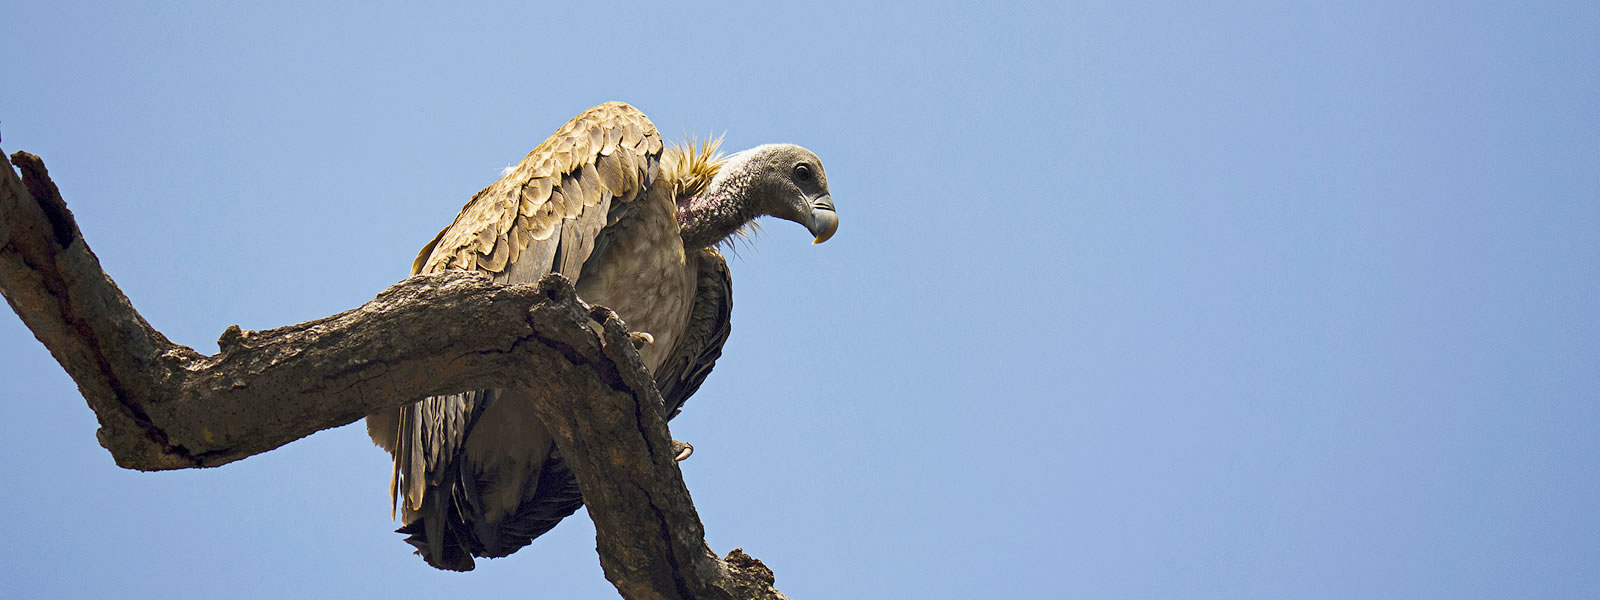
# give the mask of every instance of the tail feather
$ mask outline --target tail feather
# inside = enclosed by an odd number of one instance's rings
[[[421,556],[431,566],[441,569],[461,572],[472,571],[475,567],[475,562],[471,552],[462,539],[449,528],[442,526],[450,521],[444,518],[420,518],[395,531],[407,535],[405,541],[416,548],[415,553]]]
[[[557,453],[553,452],[540,471],[538,484],[529,486],[529,494],[511,516],[498,522],[487,522],[472,516],[482,514],[472,508],[470,499],[476,495],[460,487],[466,484],[458,478],[447,479],[443,484],[428,490],[421,509],[406,515],[411,520],[396,532],[407,535],[406,540],[429,565],[445,570],[469,571],[475,568],[474,557],[495,558],[507,556],[528,545],[582,507],[583,498],[575,478]]]

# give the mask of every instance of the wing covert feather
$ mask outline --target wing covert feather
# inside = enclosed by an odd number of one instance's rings
[[[658,171],[663,142],[654,125],[640,112],[625,103],[607,102],[583,112],[556,131],[500,179],[477,193],[462,209],[453,223],[420,252],[413,271],[434,273],[449,268],[477,269],[499,277],[520,257],[551,254],[530,248],[532,244],[578,241],[564,232],[575,221],[598,220],[598,226],[576,223],[590,238],[603,227],[611,210],[588,210],[611,201],[625,209],[648,187]],[[561,248],[563,262],[581,265],[589,256],[578,248]],[[533,280],[512,282],[526,284],[557,267],[547,265]],[[643,177],[629,177],[623,171],[643,171]],[[525,268],[521,272],[539,271]]]

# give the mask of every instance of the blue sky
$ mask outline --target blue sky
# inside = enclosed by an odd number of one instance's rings
[[[227,325],[264,329],[351,309],[404,276],[414,254],[478,190],[579,110],[613,98],[637,105],[670,137],[724,133],[729,149],[788,140],[822,156],[843,223],[832,242],[811,247],[803,229],[777,221],[735,261],[735,331],[717,370],[672,427],[699,450],[683,469],[716,552],[741,546],[776,569],[779,588],[795,598],[1414,598],[1600,596],[1600,435],[1600,6],[1593,3],[1060,3],[1049,8],[945,3],[551,7],[96,5],[55,2],[9,6],[0,33],[0,127],[4,149],[42,155],[103,264],[146,317],[174,340],[207,352]],[[588,517],[579,514],[519,553],[463,576],[430,570],[389,530],[386,457],[353,425],[218,469],[148,474],[119,470],[94,441],[94,419],[66,375],[14,317],[0,317],[0,508],[11,520],[0,554],[0,589],[7,597],[396,597],[463,594],[614,598],[597,565]]]

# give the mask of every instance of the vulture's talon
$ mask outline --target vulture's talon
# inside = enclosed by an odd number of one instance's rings
[[[636,350],[641,350],[647,346],[654,343],[654,339],[652,335],[646,332],[630,332],[630,337]]]
[[[672,440],[672,445],[675,451],[675,456],[674,461],[679,462],[683,461],[690,457],[694,451],[694,447],[689,443],[676,440]]]

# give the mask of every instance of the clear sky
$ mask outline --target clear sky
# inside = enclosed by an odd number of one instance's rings
[[[146,317],[174,340],[209,353],[228,324],[262,330],[353,308],[405,276],[415,252],[475,193],[572,115],[608,99],[634,103],[670,137],[726,132],[729,149],[786,140],[822,156],[843,224],[832,242],[811,247],[802,228],[777,220],[735,260],[734,334],[716,371],[672,427],[699,449],[683,470],[717,553],[741,546],[776,570],[779,589],[798,598],[1600,598],[1600,59],[1600,4],[1592,2],[1191,2],[810,4],[463,6],[311,5],[19,2],[0,9],[0,128],[4,149],[41,154],[103,264]],[[10,598],[615,597],[596,564],[592,526],[581,512],[523,551],[462,576],[428,569],[391,530],[387,457],[352,425],[220,469],[148,474],[120,470],[94,441],[95,420],[65,374],[13,316],[0,314],[1,595]]]

